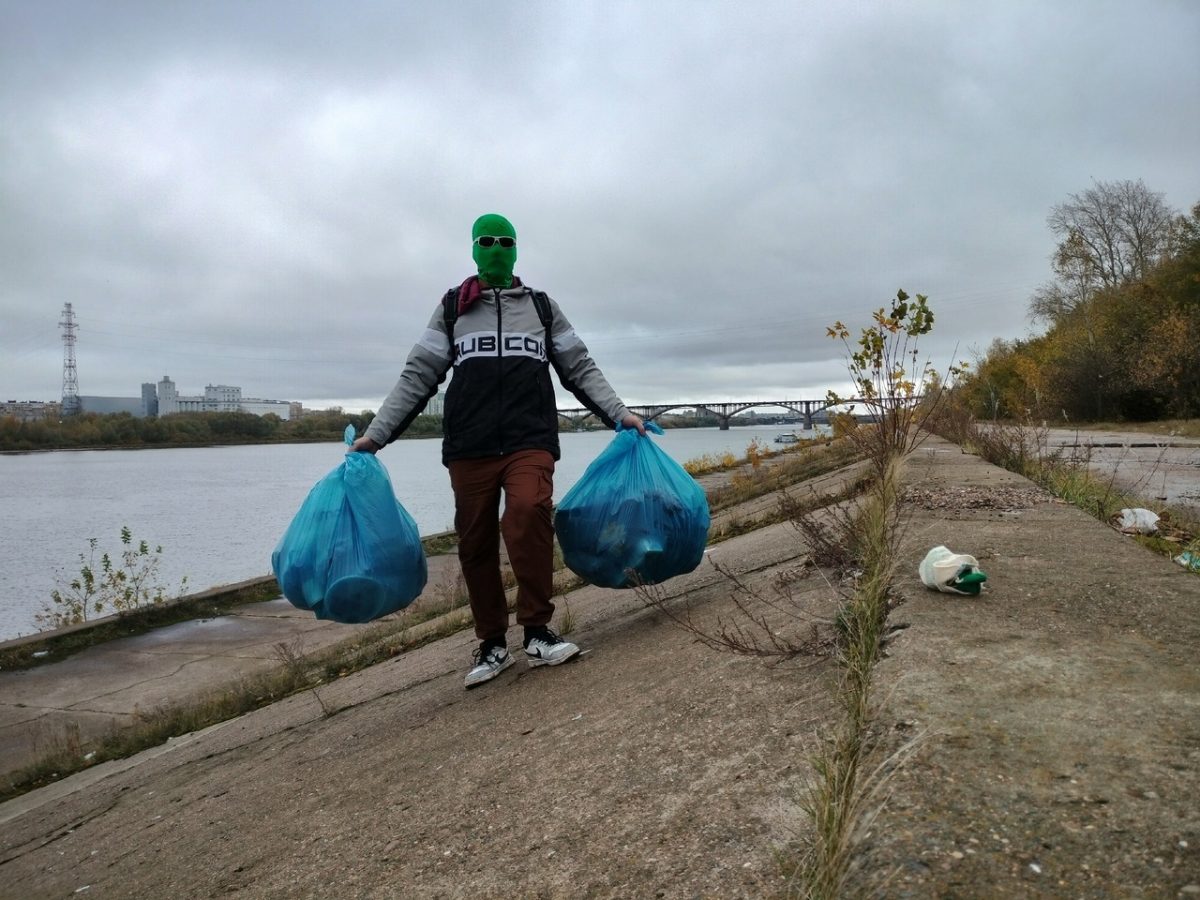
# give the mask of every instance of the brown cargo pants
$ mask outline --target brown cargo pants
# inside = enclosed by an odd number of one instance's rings
[[[481,640],[504,639],[509,623],[507,604],[500,571],[499,541],[501,532],[517,585],[517,622],[523,626],[546,626],[553,616],[553,509],[552,504],[554,459],[550,451],[525,449],[506,456],[451,461],[448,466],[455,502],[455,524],[460,562],[469,597],[477,637]],[[502,491],[505,509],[501,519],[499,509]]]

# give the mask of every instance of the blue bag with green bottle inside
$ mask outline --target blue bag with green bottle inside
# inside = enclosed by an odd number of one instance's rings
[[[286,598],[296,607],[312,611],[318,618],[352,624],[368,622],[407,607],[424,589],[427,579],[427,564],[416,523],[396,498],[387,471],[373,453],[349,452],[341,463],[313,487],[272,554],[272,568]],[[345,444],[353,444],[356,430],[350,424],[344,434]]]
[[[618,426],[616,437],[591,464],[557,507],[554,526],[566,566],[591,584],[611,588],[628,588],[643,584],[655,584],[696,569],[704,555],[710,519],[707,497],[696,481],[649,436]],[[662,436],[663,430],[654,423],[645,423],[647,431]]]

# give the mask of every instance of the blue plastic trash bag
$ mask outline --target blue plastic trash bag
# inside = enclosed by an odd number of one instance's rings
[[[590,583],[608,588],[627,588],[642,584],[654,584],[694,570],[703,558],[710,518],[706,494],[690,475],[649,437],[621,428],[609,446],[594,460],[556,509],[555,528],[566,566]],[[653,423],[646,423],[647,430],[661,435],[663,430]]]
[[[427,580],[427,565],[416,524],[396,498],[387,471],[373,454],[362,452],[347,453],[343,462],[313,487],[272,554],[272,568],[286,598],[296,607],[313,611],[318,618],[347,623],[365,623],[406,607],[422,592]],[[345,443],[352,444],[356,433],[352,424],[345,430]]]

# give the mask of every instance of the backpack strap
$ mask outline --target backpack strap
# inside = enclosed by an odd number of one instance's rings
[[[532,298],[540,320],[544,327],[549,331],[553,322],[553,316],[549,301],[548,295],[542,291],[531,291]]]
[[[458,303],[459,287],[452,287],[447,291],[442,300],[443,320],[450,344],[450,352],[452,361],[456,353],[454,338],[454,326],[458,316]]]
[[[447,292],[442,299],[443,315],[443,319],[449,335],[452,340],[453,334],[453,327],[458,317],[458,301],[459,287],[452,287]]]
[[[554,363],[552,337],[553,315],[548,296],[545,292],[536,290],[531,292],[533,302],[537,311],[538,316],[545,330],[545,350],[548,362]]]

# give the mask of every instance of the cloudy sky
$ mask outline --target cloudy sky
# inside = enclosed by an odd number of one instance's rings
[[[58,399],[63,384],[62,308],[72,302],[78,320],[78,380],[81,394],[135,396],[141,383],[170,375],[184,394],[211,384],[238,384],[248,396],[301,401],[312,407],[377,408],[445,289],[471,273],[469,225],[483,211],[507,214],[519,231],[518,275],[555,296],[626,403],[816,397],[847,380],[839,346],[824,336],[835,318],[858,328],[900,288],[928,295],[938,322],[925,346],[935,364],[1031,331],[1025,312],[1030,293],[1049,276],[1049,207],[1097,181],[1140,179],[1181,211],[1200,199],[1200,5],[1188,0],[989,2],[672,2],[231,2],[0,0],[0,399]]]

